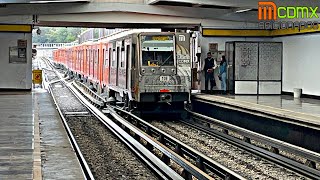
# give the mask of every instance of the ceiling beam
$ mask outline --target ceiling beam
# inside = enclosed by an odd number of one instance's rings
[[[163,1],[170,2],[184,3],[188,3],[196,5],[206,5],[221,6],[232,7],[241,8],[245,8],[258,9],[258,0],[145,0],[153,4]],[[312,7],[320,6],[320,1],[318,0],[306,0],[302,1],[282,0],[271,0],[278,6],[314,6]]]
[[[113,12],[120,12],[137,13],[155,15],[176,16],[181,17],[185,17],[207,19],[219,19],[223,16],[227,17],[226,21],[227,20],[244,21],[257,21],[257,17],[253,18],[246,13],[240,14],[233,14],[225,16],[225,15],[230,13],[230,10],[218,9],[201,8],[187,7],[163,6],[158,6],[142,4],[118,3],[78,3],[62,4],[59,3],[55,4],[18,4],[12,5],[8,4],[5,8],[0,8],[0,15],[30,15],[34,14],[39,15],[50,15],[67,14],[90,13]],[[249,17],[250,19],[246,19]]]
[[[154,4],[158,2],[164,1],[171,2],[184,3],[188,3],[196,5],[209,5],[217,6],[236,7],[244,7],[257,8],[257,6],[258,2],[255,0],[246,0],[246,2],[241,1],[237,0],[145,0],[148,1],[150,5],[151,3]]]
[[[220,27],[241,28],[256,27],[259,25],[256,23],[238,22],[232,21],[214,20],[194,18],[178,17],[159,15],[152,15],[135,13],[121,12],[109,12],[107,13],[97,13],[75,14],[46,15],[39,16],[39,26],[61,26],[92,27],[119,28],[145,28],[149,27],[158,28],[162,27],[171,28],[192,28],[200,26],[207,27]]]

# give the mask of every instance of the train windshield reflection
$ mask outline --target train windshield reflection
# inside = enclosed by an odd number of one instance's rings
[[[171,35],[148,35],[144,36],[141,36],[142,52],[142,65],[145,66],[173,66],[174,64],[174,45],[173,36]]]

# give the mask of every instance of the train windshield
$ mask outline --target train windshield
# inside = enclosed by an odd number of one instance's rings
[[[145,66],[174,66],[174,44],[173,35],[143,35],[141,37],[142,61],[142,65]]]

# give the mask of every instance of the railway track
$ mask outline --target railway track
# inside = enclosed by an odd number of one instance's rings
[[[92,112],[82,102],[78,100],[65,84],[58,82],[52,85],[51,90],[56,102],[61,108],[61,112],[66,122],[66,125],[70,130],[82,153],[84,158],[88,163],[93,175],[94,179],[103,179],[118,178],[123,179],[127,178],[134,179],[158,179],[158,177],[149,170],[154,169],[156,171],[161,168],[150,165],[149,169],[144,164],[151,163],[144,159],[140,152],[137,152],[136,147],[129,145],[127,139],[123,139],[120,135],[121,132],[116,131],[112,128],[101,118]],[[160,177],[166,179],[166,176],[160,172],[155,173]]]
[[[43,83],[45,88],[47,88],[52,97],[55,104],[58,112],[62,120],[63,124],[65,128],[70,142],[75,152],[83,172],[85,180],[86,179],[95,179],[87,162],[82,153],[74,135],[69,127],[66,119],[62,112],[62,111],[54,95],[53,94],[52,87],[51,85],[56,82],[60,83],[61,76],[59,77],[58,73],[53,69],[53,65],[49,63],[50,62],[42,58],[41,64],[44,74],[44,79]]]
[[[61,100],[59,104],[63,104],[68,110],[60,110],[60,112],[66,121],[67,126],[75,122],[76,119],[79,124],[79,121],[85,121],[84,125],[77,125],[80,126],[89,126],[87,121],[83,120],[79,120],[79,118],[83,119],[83,116],[93,116],[101,121],[100,122],[117,136],[127,147],[131,147],[131,150],[145,164],[151,169],[153,169],[158,178],[165,179],[211,179],[219,177],[222,179],[244,179],[244,178],[215,162],[198,154],[196,151],[191,151],[180,142],[176,141],[174,142],[172,137],[162,134],[159,140],[147,134],[142,130],[138,129],[122,117],[113,107],[109,107],[108,110],[103,113],[99,108],[101,104],[101,99],[92,100],[92,93],[87,95],[85,99],[83,91],[75,82],[56,81],[49,86],[53,95],[57,97],[54,92],[61,92],[62,88],[71,90],[73,94],[89,111],[79,110],[72,105],[65,101]],[[178,149],[172,149],[172,143],[179,144],[179,152],[175,151]],[[82,160],[84,162],[90,158],[86,157],[88,151],[81,156],[86,158]],[[70,99],[70,95],[60,95],[60,97]],[[72,138],[78,142],[82,140],[78,138],[80,136],[76,134],[76,138]],[[72,134],[75,128],[69,128]],[[94,163],[90,162],[88,166],[92,166]],[[80,143],[81,146],[87,143]],[[86,148],[81,147],[81,151]],[[188,155],[188,157],[183,157],[183,155]],[[205,169],[210,171],[205,173]],[[56,104],[59,100],[55,100]],[[70,100],[70,102],[74,102],[74,100]],[[93,101],[96,104],[92,105]],[[54,88],[58,88],[55,91]],[[195,163],[192,161],[198,161]],[[126,118],[130,119],[129,116]]]
[[[241,148],[258,156],[280,165],[309,178],[316,179],[320,179],[320,168],[319,164],[320,160],[320,154],[288,143],[253,132],[209,117],[193,112],[188,109],[186,109],[192,117],[192,121],[178,121],[186,126],[191,127],[206,133],[210,135],[223,140],[233,145]]]
[[[49,89],[57,106],[57,108],[62,118],[72,144],[77,154],[80,163],[83,169],[86,179],[108,179],[112,178],[127,179],[182,179],[181,176],[176,173],[171,169],[160,161],[157,163],[156,158],[151,155],[147,156],[148,158],[143,154],[143,149],[134,143],[131,137],[125,137],[127,134],[117,127],[105,121],[111,121],[106,118],[102,118],[91,110],[90,107],[79,99],[75,95],[69,87],[66,81],[61,80],[59,81],[50,82]]]
[[[226,133],[219,133],[226,136],[217,136],[211,128],[203,127],[198,124],[193,123],[184,121],[179,121],[184,124],[206,133],[212,136],[218,137],[220,139],[227,142],[232,145],[234,145],[249,152],[258,158],[263,158],[267,161],[261,163],[264,164],[269,164],[269,166],[263,166],[268,169],[271,166],[278,166],[274,168],[279,170],[277,170],[279,174],[277,174],[264,176],[265,179],[274,178],[276,179],[280,177],[287,179],[294,177],[293,179],[309,179],[307,178],[315,179],[319,179],[319,171],[315,169],[309,167],[305,165],[292,160],[275,153],[257,147],[250,143],[248,143],[256,139],[252,136],[246,136],[244,141],[225,135],[229,132],[225,129],[222,131]],[[127,116],[130,122],[134,125],[150,135],[161,141],[161,135],[158,133],[153,133],[158,130],[149,131],[153,128],[150,128],[147,122],[143,122],[141,127],[141,120],[137,121],[137,118],[128,113],[120,108],[113,107],[116,111],[122,115]],[[278,147],[276,143],[284,145],[285,144],[287,149],[292,149],[289,151],[297,151],[307,153],[306,156],[317,160],[317,154],[307,151],[304,152],[301,148],[291,146],[283,142],[279,142],[275,143],[276,140],[267,138],[269,137],[264,137],[264,142],[270,145]],[[171,143],[171,148],[175,151],[179,153],[181,152],[179,145],[175,144],[168,140],[169,144]],[[238,173],[247,178],[251,178],[254,177],[254,172],[253,175],[249,175],[241,174],[239,171]],[[261,171],[256,172],[257,178],[264,177],[260,175],[264,173]],[[202,167],[202,165],[197,164],[197,160],[196,158],[190,161],[194,162],[198,166]],[[287,175],[283,175],[283,171],[287,171]],[[177,134],[173,134],[174,137],[178,136]],[[205,117],[200,120],[205,121]],[[132,120],[132,117],[134,117],[136,120]],[[250,132],[244,130],[246,133]],[[190,154],[189,152],[185,154]],[[260,167],[256,169],[261,169]],[[264,174],[269,174],[268,172]],[[192,118],[196,118],[195,116]]]
[[[104,100],[81,83],[73,82],[68,85],[76,97],[89,108],[92,113],[103,119],[104,124],[108,124],[116,130],[127,134],[121,138],[129,140],[127,144],[135,145],[140,144],[140,148],[146,150],[142,154],[154,155],[152,161],[161,163],[171,170],[170,172],[180,178],[189,179],[195,178],[200,179],[242,179],[246,178],[275,179],[281,178],[288,179],[320,179],[319,171],[282,156],[278,154],[279,149],[284,149],[290,152],[294,152],[305,157],[312,162],[319,162],[319,157],[317,153],[306,151],[303,149],[291,146],[285,143],[247,131],[231,125],[221,123],[217,120],[215,121],[202,115],[189,111],[195,121],[179,121],[178,124],[201,132],[212,138],[217,138],[231,145],[253,154],[254,159],[264,159],[257,172],[245,173],[241,173],[241,169],[233,168],[224,163],[213,158],[200,148],[188,143],[190,141],[179,138],[179,134],[175,133],[171,130],[169,130],[171,125],[166,124],[167,128],[155,126],[124,110],[118,107],[108,105],[106,109],[101,111],[101,108],[105,107],[106,103]],[[268,146],[272,147],[275,152],[271,152],[253,145],[255,140],[257,140]],[[268,172],[263,172],[262,167],[271,169],[271,172],[278,168],[280,174],[274,173],[267,177]],[[160,177],[172,179],[162,168]],[[215,130],[207,126],[203,126],[203,123],[207,125],[209,124],[218,126],[220,131]],[[242,136],[243,141],[229,135],[234,132],[238,135]],[[175,124],[173,129],[177,132],[177,124]],[[206,146],[202,146],[203,149],[211,145],[206,143]],[[156,163],[150,163],[154,166],[160,165]],[[182,131],[178,131],[182,134],[189,134]],[[251,165],[249,162],[249,166],[243,166],[250,169]],[[247,163],[244,161],[238,161],[238,163]],[[143,156],[139,158],[151,158]],[[239,149],[235,152],[241,153]],[[190,135],[189,140],[193,139]],[[236,161],[230,163],[236,164]]]
[[[161,131],[134,115],[117,107],[108,105],[107,111],[103,111],[112,122],[129,134],[148,150],[151,153],[157,155],[158,159],[169,167],[176,167],[173,169],[185,179],[211,179],[215,178],[222,179],[244,179],[243,177],[220,164],[212,160],[169,135]],[[92,92],[84,86],[77,85],[80,83],[73,83],[74,89],[78,89],[79,97],[83,98],[83,102],[87,100],[93,102],[92,97],[93,92]],[[99,109],[95,109],[96,113],[103,113]],[[95,105],[99,107],[102,102],[98,102]],[[95,101],[102,100],[99,99]]]

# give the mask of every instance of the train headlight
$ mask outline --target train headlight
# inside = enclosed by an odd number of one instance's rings
[[[162,72],[165,73],[167,71],[164,69],[162,69]]]
[[[151,69],[152,73],[155,73],[155,69]]]
[[[145,69],[143,69],[141,70],[143,74],[145,73]]]
[[[171,69],[173,73],[175,73],[175,69]]]

